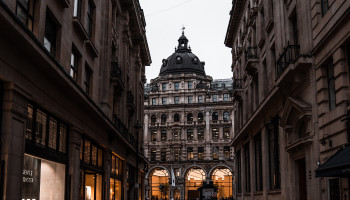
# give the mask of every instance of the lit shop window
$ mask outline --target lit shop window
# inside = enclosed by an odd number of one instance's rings
[[[50,161],[29,155],[25,154],[24,157],[22,177],[22,192],[21,196],[22,200],[29,200],[49,199],[64,200],[65,190],[65,172],[66,166],[63,164]]]
[[[120,158],[113,154],[112,157],[111,177],[110,180],[110,200],[118,200],[123,199],[122,197],[123,193],[122,195],[123,188],[122,190],[123,171],[123,160],[120,159]]]
[[[102,199],[102,185],[103,163],[103,150],[95,144],[86,138],[82,138],[81,141],[80,153],[81,179],[81,199],[88,200],[93,200]]]

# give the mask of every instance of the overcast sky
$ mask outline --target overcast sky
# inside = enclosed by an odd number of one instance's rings
[[[174,49],[178,44],[178,40],[182,33],[181,27],[185,26],[185,35],[189,41],[189,45],[194,53],[200,60],[205,62],[205,68],[206,74],[211,76],[215,79],[228,78],[232,78],[231,65],[231,49],[224,45],[225,37],[230,15],[229,15],[232,5],[232,0],[139,0],[145,15],[146,21],[146,33],[152,61],[151,66],[146,66],[146,71],[147,83],[158,76],[163,58],[167,58],[175,51]]]

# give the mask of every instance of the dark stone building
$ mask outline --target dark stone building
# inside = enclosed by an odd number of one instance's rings
[[[142,133],[145,73],[145,66],[149,65],[151,60],[145,33],[145,20],[138,0],[24,0],[1,0],[0,5],[0,126],[1,131],[0,199],[12,200],[25,199],[55,199],[59,200],[70,199],[144,199],[144,169],[148,161],[141,152],[141,139]]]

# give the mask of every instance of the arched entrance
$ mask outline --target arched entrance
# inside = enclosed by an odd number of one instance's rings
[[[213,182],[214,186],[218,188],[217,195],[217,199],[233,198],[232,181],[233,181],[232,177],[232,174],[231,170],[226,167],[221,166],[223,167],[218,167],[214,169],[212,173],[211,178]]]
[[[160,200],[169,199],[169,175],[167,171],[165,169],[161,168],[154,168],[150,173],[149,178],[150,192],[151,200]]]
[[[200,194],[198,190],[197,189],[202,186],[204,180],[205,182],[206,178],[206,175],[203,169],[202,169],[198,167],[193,167],[188,170],[185,175],[185,199],[188,200],[195,200],[200,198]]]

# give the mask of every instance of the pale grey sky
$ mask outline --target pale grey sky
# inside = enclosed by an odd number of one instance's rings
[[[189,41],[192,51],[200,60],[205,62],[205,68],[206,74],[211,76],[215,79],[228,78],[232,78],[231,65],[231,49],[224,45],[224,41],[229,20],[229,15],[232,5],[232,0],[139,0],[145,15],[146,21],[146,33],[152,60],[151,66],[146,66],[146,71],[147,83],[158,76],[163,58],[166,58],[172,54],[178,43],[178,39],[181,35],[183,25],[185,28],[185,35]]]

